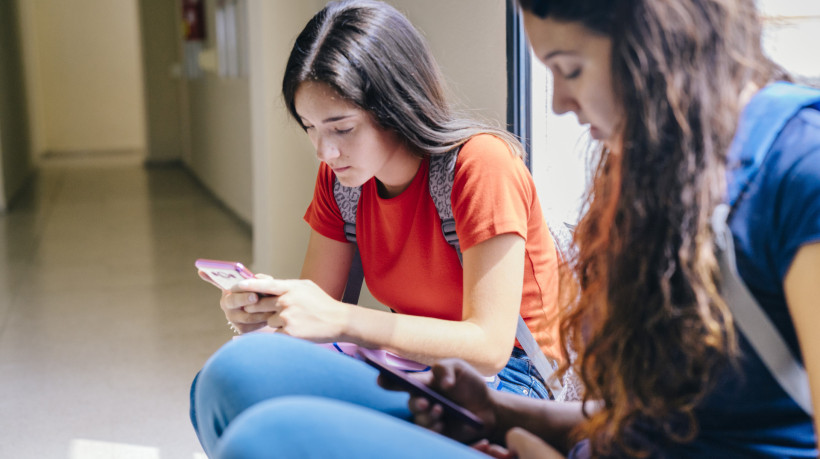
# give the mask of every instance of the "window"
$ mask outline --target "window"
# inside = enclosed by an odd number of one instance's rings
[[[508,122],[513,132],[528,140],[531,169],[545,213],[553,218],[575,224],[580,215],[583,195],[588,176],[587,157],[591,142],[586,128],[579,125],[574,114],[556,115],[552,112],[552,75],[530,54],[523,58],[520,50],[528,48],[523,39],[515,41],[521,19],[513,12],[508,12],[508,59],[528,59],[532,65],[522,63],[508,64],[508,71],[527,72],[523,78],[521,74],[510,74],[510,104],[521,103],[529,106],[508,109]],[[817,44],[820,44],[820,2],[807,2],[803,0],[757,0],[764,23],[763,46],[768,55],[794,75],[799,83],[820,86],[820,59],[815,58]],[[529,119],[529,125],[520,119],[525,116]],[[513,84],[529,86],[515,88]]]
[[[528,166],[531,170],[542,206],[549,220],[575,224],[579,216],[585,184],[585,153],[589,144],[585,129],[580,126],[573,114],[557,116],[551,111],[551,76],[544,66],[533,56],[527,44],[520,16],[509,1],[507,12],[508,106],[507,118],[509,129],[523,140],[528,153]]]
[[[820,2],[807,2],[803,0],[757,0],[764,23],[763,40],[764,48],[768,55],[794,75],[797,82],[820,87],[820,59],[815,58],[817,54],[816,47],[820,42]]]

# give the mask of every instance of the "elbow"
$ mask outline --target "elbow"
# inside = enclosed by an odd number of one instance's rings
[[[474,366],[483,376],[491,376],[495,375],[505,368],[510,358],[511,352],[499,351],[504,347],[488,346],[488,349],[482,353],[482,356],[479,361],[475,362]]]

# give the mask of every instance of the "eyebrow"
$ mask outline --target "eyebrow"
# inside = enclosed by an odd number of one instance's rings
[[[551,52],[547,54],[543,57],[543,60],[546,61],[550,59],[559,55],[577,55],[578,53],[574,51],[562,50],[559,49]]]
[[[347,114],[349,115],[345,115],[333,116],[325,119],[320,123],[324,124],[332,122],[340,121],[355,116],[355,114]],[[299,116],[300,120],[301,118],[302,124],[305,124],[305,118],[300,115]]]
[[[349,114],[347,115],[343,115],[331,117],[327,118],[322,121],[322,123],[326,123],[339,121],[342,120],[355,116],[354,114]]]

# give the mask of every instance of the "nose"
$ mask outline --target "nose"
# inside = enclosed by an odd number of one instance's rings
[[[553,90],[552,109],[556,115],[560,115],[572,111],[578,112],[578,104],[566,84],[560,77],[553,77]]]
[[[339,151],[337,147],[333,142],[326,140],[322,137],[319,137],[316,141],[315,147],[317,156],[320,161],[327,162],[339,156]]]

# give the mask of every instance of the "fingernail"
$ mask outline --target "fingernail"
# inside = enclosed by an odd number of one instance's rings
[[[252,293],[253,294],[249,294],[248,299],[249,302],[256,302],[258,298],[257,295]]]

